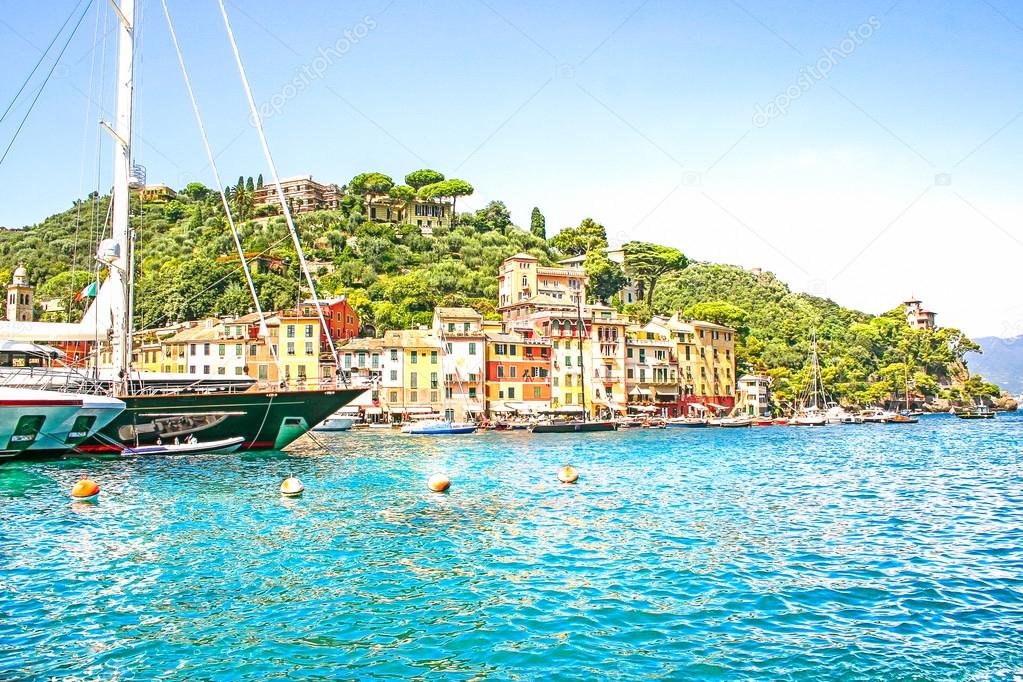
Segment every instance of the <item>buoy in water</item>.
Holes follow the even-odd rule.
[[[450,481],[449,477],[441,473],[434,473],[428,480],[427,484],[430,491],[435,492],[445,492],[450,486]]]
[[[570,465],[565,465],[558,470],[558,480],[563,483],[576,483],[580,474],[577,469]]]
[[[296,497],[301,495],[304,491],[304,486],[299,479],[289,476],[282,483],[280,487],[281,494],[286,497]]]
[[[82,477],[74,486],[71,492],[71,497],[77,501],[93,501],[98,497],[100,490],[98,484],[87,477]]]

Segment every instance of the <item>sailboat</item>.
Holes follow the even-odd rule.
[[[111,236],[100,243],[96,258],[108,274],[83,320],[79,324],[34,322],[0,323],[0,338],[38,342],[111,340],[113,375],[109,384],[95,389],[111,393],[124,402],[127,408],[94,436],[77,446],[83,452],[119,452],[125,448],[153,444],[160,439],[192,437],[214,442],[241,437],[241,450],[281,449],[361,394],[366,388],[338,386],[309,390],[289,390],[285,387],[269,390],[206,388],[174,388],[146,385],[146,374],[132,368],[135,255],[134,233],[129,224],[129,179],[132,173],[135,44],[137,16],[135,0],[110,0],[117,18],[118,45],[115,117],[113,124],[101,124],[114,140],[113,185],[111,200]],[[283,192],[257,114],[254,120],[300,260],[312,293],[323,330],[327,328]],[[230,213],[226,210],[245,271],[248,278],[247,264]],[[168,22],[191,97],[192,92],[168,14]],[[238,65],[253,114],[255,107],[239,57]],[[238,57],[226,11],[221,7],[227,33]],[[270,343],[264,323],[259,332]],[[209,147],[199,118],[204,143]]]
[[[811,334],[811,365],[812,377],[811,384],[801,397],[799,405],[789,424],[797,426],[825,426],[828,420],[825,411],[827,404],[827,399],[823,383],[817,348],[816,334],[814,330]]]
[[[532,433],[568,433],[613,431],[617,429],[616,423],[612,420],[589,421],[586,403],[586,385],[585,378],[586,374],[583,349],[583,338],[585,333],[585,327],[583,321],[581,296],[577,295],[577,317],[579,333],[580,367],[580,373],[582,393],[582,419],[576,419],[542,422],[534,424],[530,429]]]
[[[412,422],[402,427],[402,433],[417,435],[461,435],[475,433],[479,426],[473,422],[457,422],[446,417],[443,419],[426,419]],[[440,332],[441,374],[447,376],[444,370],[445,360],[453,360],[446,352],[446,342],[444,333],[441,328]],[[447,407],[448,401],[445,387],[443,404],[445,408],[445,414],[449,413]],[[453,373],[461,384],[461,376],[456,365]],[[463,398],[468,408],[468,402],[465,398],[465,392],[463,391]]]

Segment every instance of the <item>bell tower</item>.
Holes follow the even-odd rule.
[[[34,315],[34,288],[28,283],[27,271],[24,265],[19,265],[14,272],[12,283],[7,286],[7,320],[12,321],[33,321]]]

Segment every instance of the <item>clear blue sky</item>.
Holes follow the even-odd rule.
[[[1007,0],[817,2],[732,0],[561,3],[475,0],[439,3],[381,0],[369,2],[228,3],[258,102],[280,104],[265,124],[282,175],[312,173],[318,180],[344,183],[357,172],[376,169],[397,178],[424,165],[470,181],[478,189],[467,208],[501,198],[523,226],[534,204],[546,213],[549,233],[590,216],[606,225],[614,242],[643,239],[676,245],[692,257],[772,270],[798,290],[815,292],[866,311],[881,312],[913,293],[939,313],[939,322],[978,334],[1023,334],[1019,265],[1023,255],[1023,6]],[[87,109],[91,64],[93,98],[109,104],[112,39],[106,42],[107,73],[98,81],[104,43],[95,36],[113,21],[105,0],[90,11],[0,173],[0,225],[19,226],[37,221],[98,186],[109,187],[109,142],[96,157],[96,108]],[[149,182],[211,182],[158,1],[144,1],[137,160],[148,168]],[[215,3],[169,0],[224,177],[266,173]],[[10,4],[0,18],[0,104],[5,106],[75,2]],[[22,103],[0,125],[4,147],[25,110]],[[298,92],[284,88],[305,69],[321,69]],[[790,92],[784,114],[768,108]],[[827,77],[807,71],[827,58]],[[340,47],[326,65],[319,53]]]

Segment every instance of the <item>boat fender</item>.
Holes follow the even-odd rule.
[[[437,493],[444,492],[449,489],[451,482],[448,476],[442,473],[435,473],[428,478],[427,485],[430,491]]]
[[[558,480],[563,483],[570,484],[576,483],[579,477],[579,473],[577,469],[570,465],[565,465],[558,470]]]

